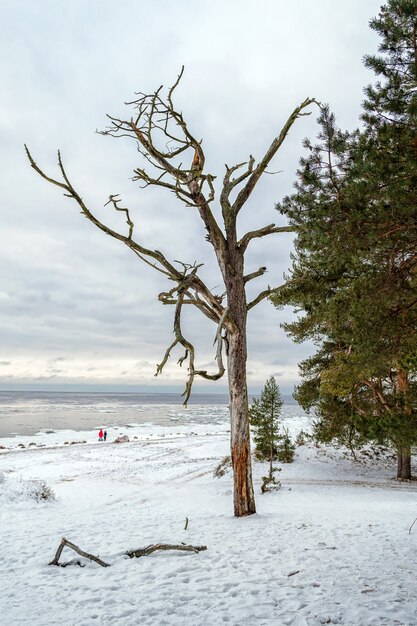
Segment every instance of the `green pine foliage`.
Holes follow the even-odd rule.
[[[291,439],[287,429],[284,429],[283,433],[280,437],[278,445],[277,458],[279,462],[284,463],[292,463],[294,459],[295,450],[295,446]]]
[[[277,458],[279,436],[279,420],[281,413],[283,403],[279,387],[274,377],[271,376],[266,382],[259,399],[254,399],[250,408],[250,422],[254,433],[255,455],[258,460],[273,460]]]
[[[337,127],[334,115],[324,105],[318,120],[320,130],[316,144],[305,141],[306,155],[301,161],[294,193],[277,205],[278,210],[289,218],[297,233],[292,271],[286,286],[275,297],[276,305],[292,304],[302,316],[284,327],[296,342],[308,340],[317,343],[317,353],[300,364],[303,381],[296,391],[296,399],[307,409],[314,409],[317,415],[316,434],[323,441],[337,439],[351,447],[367,441],[390,442],[399,449],[417,443],[417,2],[410,0],[389,0],[370,25],[381,37],[378,55],[365,57],[365,65],[376,73],[378,80],[366,89],[362,117],[363,127],[353,132],[344,132]]]
[[[280,481],[274,476],[281,469],[273,466],[273,461],[277,460],[283,463],[293,462],[295,447],[291,440],[287,430],[280,432],[280,426],[279,422],[283,403],[279,387],[274,377],[269,377],[262,391],[260,398],[254,400],[249,411],[251,425],[254,433],[255,457],[261,461],[269,461],[269,472],[267,476],[262,477],[261,493],[263,493],[280,487]]]

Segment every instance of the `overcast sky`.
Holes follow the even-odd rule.
[[[25,159],[23,144],[27,143],[41,167],[57,175],[56,151],[59,147],[72,182],[91,209],[112,220],[110,208],[101,210],[110,193],[120,193],[134,216],[137,241],[163,251],[169,259],[204,262],[202,276],[212,288],[221,282],[205,232],[196,212],[183,206],[174,196],[154,189],[142,190],[131,181],[132,169],[141,165],[133,142],[112,139],[94,133],[106,126],[106,113],[130,117],[124,102],[134,99],[134,91],[148,91],[173,83],[183,64],[185,75],[177,93],[177,103],[194,135],[202,139],[209,171],[223,177],[224,166],[243,161],[252,153],[258,161],[295,106],[308,96],[330,104],[341,127],[351,129],[357,127],[364,86],[374,78],[362,65],[362,55],[376,51],[377,39],[367,22],[379,11],[380,1],[289,0],[202,0],[195,2],[184,0],[65,0],[2,0],[0,131],[1,160],[0,267],[0,389],[44,387],[53,389],[63,385],[133,385],[182,391],[185,374],[176,364],[176,354],[162,376],[154,378],[155,369],[172,337],[172,309],[157,302],[157,294],[168,287],[163,277],[141,263],[125,246],[107,237],[81,216],[75,204],[35,174]],[[248,377],[251,391],[255,391],[273,374],[287,394],[297,381],[298,362],[313,351],[313,345],[294,345],[279,326],[294,315],[291,309],[278,312],[266,301],[250,313]],[[283,223],[273,205],[291,190],[304,136],[315,137],[317,110],[312,109],[312,117],[299,119],[271,167],[279,173],[260,182],[242,216],[239,233],[274,222]],[[248,273],[266,264],[269,273],[251,283],[251,293],[281,283],[290,263],[291,235],[275,235],[252,244],[245,267]],[[197,366],[214,367],[212,342],[216,328],[196,312],[187,311],[187,330],[197,349]],[[199,384],[200,390],[223,391],[226,382]]]

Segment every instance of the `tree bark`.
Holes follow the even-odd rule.
[[[252,480],[250,441],[250,433],[246,367],[247,357],[247,343],[246,338],[247,310],[245,288],[243,276],[243,255],[238,252],[234,246],[234,232],[228,240],[229,246],[229,260],[225,275],[229,315],[233,323],[233,330],[228,332],[227,338],[228,344],[228,377],[230,404],[231,436],[231,454],[234,479],[234,513],[236,517],[250,515],[256,512],[254,492]]]
[[[411,479],[411,449],[410,445],[399,445],[397,448],[397,479]],[[400,367],[397,372],[395,384],[396,384],[396,391],[403,396],[404,400],[403,405],[404,419],[409,420],[411,413],[411,407],[408,405],[406,396],[409,390],[409,382],[407,372]]]
[[[250,515],[256,512],[251,467],[250,436],[246,371],[246,338],[240,331],[229,336],[229,344],[228,367],[230,403],[231,437],[231,454],[234,479],[234,513],[236,517]]]
[[[411,471],[411,450],[409,445],[405,447],[397,447],[397,479],[411,479],[412,476]]]

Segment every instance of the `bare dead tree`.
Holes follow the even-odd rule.
[[[161,87],[152,94],[139,93],[137,99],[127,104],[134,108],[136,114],[128,120],[109,116],[110,126],[100,134],[115,137],[133,139],[149,167],[134,169],[134,179],[143,187],[154,186],[164,188],[173,193],[180,202],[198,211],[207,233],[206,238],[212,246],[223,278],[225,292],[223,296],[215,295],[198,275],[199,265],[169,260],[160,250],[147,248],[135,238],[135,224],[128,208],[123,207],[118,195],[110,195],[107,203],[117,211],[125,214],[127,227],[125,234],[114,230],[98,219],[69,180],[59,152],[58,157],[60,180],[49,176],[39,167],[26,146],[26,151],[32,168],[47,181],[61,188],[67,196],[77,203],[83,215],[102,231],[127,245],[138,258],[166,276],[174,285],[171,290],[158,294],[162,304],[175,306],[173,330],[174,338],[157,367],[156,376],[161,373],[174,348],[180,346],[185,350],[178,363],[188,362],[188,375],[184,396],[187,404],[195,376],[218,381],[224,374],[223,347],[226,353],[230,402],[231,436],[231,452],[234,476],[234,512],[237,517],[255,513],[255,503],[252,483],[246,364],[247,358],[247,314],[252,308],[275,292],[279,287],[264,289],[251,302],[246,301],[246,283],[263,275],[267,268],[263,267],[249,274],[244,275],[244,257],[249,244],[255,239],[293,230],[290,226],[279,227],[272,223],[237,238],[237,217],[298,117],[309,114],[303,111],[315,100],[308,98],[295,108],[257,165],[253,156],[247,161],[226,168],[219,198],[223,224],[219,225],[212,210],[215,199],[214,176],[205,171],[205,155],[200,141],[192,135],[181,113],[174,107],[173,96],[183,74],[183,67],[176,81],[163,98]],[[183,305],[193,305],[218,326],[215,335],[217,372],[209,373],[196,367],[194,345],[184,336],[181,325]]]

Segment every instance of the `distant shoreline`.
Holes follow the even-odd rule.
[[[70,396],[72,397],[107,401],[114,399],[128,398],[137,400],[144,404],[168,404],[179,405],[183,404],[183,398],[180,392],[116,391],[76,391],[66,390],[62,391],[56,390],[52,391],[48,390],[20,390],[13,389],[9,390],[0,390],[0,405],[6,401],[14,402],[24,398],[44,400],[50,398],[59,401],[59,397],[64,396],[67,400]],[[228,404],[229,398],[227,393],[206,393],[198,392],[191,395],[189,403],[195,405],[201,404],[220,405]],[[283,394],[282,397],[285,404],[296,405],[297,403],[290,394]],[[259,393],[249,394],[249,403],[253,397],[255,398],[259,397]]]
[[[42,430],[70,430],[81,431],[99,428],[104,425],[153,423],[164,427],[174,423],[185,424],[191,421],[197,423],[211,423],[228,419],[228,409],[229,399],[226,394],[194,394],[186,408],[183,404],[183,399],[179,393],[128,393],[17,391],[0,391],[0,438],[16,435],[33,435]],[[298,410],[298,405],[294,401],[288,402],[284,402],[288,409]]]

